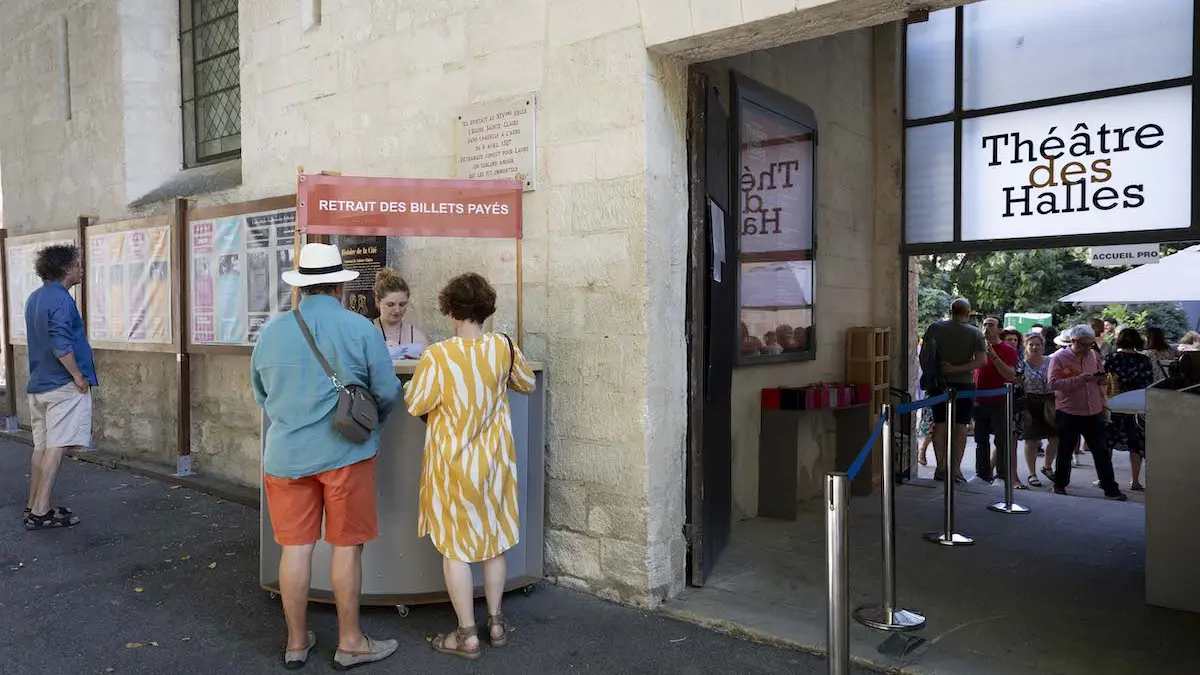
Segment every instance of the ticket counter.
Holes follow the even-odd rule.
[[[368,605],[395,605],[402,615],[407,614],[407,605],[448,602],[442,575],[442,557],[427,538],[417,537],[418,496],[426,425],[418,418],[412,417],[400,406],[388,419],[383,430],[377,462],[377,485],[380,537],[366,544],[363,551],[362,603]],[[530,362],[536,381],[536,392],[528,396],[509,390],[517,466],[520,542],[507,553],[508,591],[527,587],[543,578],[545,381],[542,363]],[[260,493],[260,586],[278,594],[278,566],[281,548],[275,543],[265,494]],[[310,601],[333,602],[330,580],[331,547],[323,541],[317,543],[313,558]],[[412,377],[416,361],[396,363],[396,375],[405,383]],[[476,565],[474,571],[477,597],[483,597],[481,571]],[[264,415],[261,438],[265,439],[269,421]]]

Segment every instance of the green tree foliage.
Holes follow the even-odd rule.
[[[969,298],[976,313],[1001,316],[1008,312],[1044,312],[1052,314],[1056,323],[1065,326],[1102,314],[1127,316],[1127,324],[1143,329],[1151,325],[1161,326],[1170,338],[1177,338],[1186,328],[1186,317],[1177,307],[1162,305],[1099,308],[1059,303],[1058,298],[1125,271],[1128,267],[1092,267],[1087,260],[1087,249],[1049,249],[924,256],[913,259],[919,276],[918,319],[922,327],[945,316],[950,302],[957,297]],[[1168,255],[1189,244],[1164,245],[1163,256]]]

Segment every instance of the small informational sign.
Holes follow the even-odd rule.
[[[712,279],[717,282],[722,282],[722,271],[726,261],[725,240],[726,230],[724,212],[716,202],[710,198],[708,201],[710,213],[710,226],[712,237],[713,256],[712,261]]]
[[[1138,244],[1115,246],[1093,247],[1089,250],[1089,261],[1092,266],[1111,267],[1159,263],[1160,256],[1160,244]]]
[[[472,106],[463,111],[456,123],[457,178],[475,180],[517,180],[523,183],[525,192],[536,190],[536,172],[535,119],[536,99],[532,94],[509,102]]]
[[[346,284],[345,304],[348,309],[373,320],[379,315],[373,290],[376,275],[386,264],[386,237],[370,237],[350,236],[338,238],[338,244],[345,269],[359,271],[358,278]]]

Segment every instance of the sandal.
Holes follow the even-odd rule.
[[[1033,487],[1042,487],[1042,483],[1037,477],[1037,476],[1032,474],[1028,476],[1027,481],[1028,484]]]
[[[53,509],[41,516],[36,516],[31,513],[26,516],[24,521],[24,525],[27,530],[36,530],[65,527],[69,527],[78,524],[80,521],[79,517],[69,512],[62,512],[57,509]]]
[[[1041,469],[1041,473],[1046,476],[1049,481],[1053,482],[1055,478],[1055,473],[1052,468],[1044,467]]]
[[[1029,487],[1022,483],[1021,484],[1019,481],[1015,483],[1014,489],[1017,490],[1029,490]]]
[[[1131,483],[1130,487],[1131,491],[1140,492],[1145,490],[1144,486],[1139,483]]]
[[[430,640],[432,648],[439,653],[456,656],[468,660],[476,660],[481,654],[481,648],[477,647],[473,650],[464,649],[463,646],[469,638],[477,636],[477,626],[460,627],[451,633],[442,633],[437,635]],[[455,639],[455,648],[447,647],[446,643],[452,635]]]
[[[506,646],[508,642],[509,623],[502,613],[488,616],[487,626],[490,646],[498,648]],[[502,628],[502,633],[501,637],[497,638],[492,635],[492,630],[497,627]]]

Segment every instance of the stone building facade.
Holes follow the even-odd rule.
[[[240,80],[240,156],[223,164],[184,169],[178,3],[143,0],[18,1],[6,4],[0,27],[0,139],[5,225],[13,235],[70,228],[79,214],[95,214],[104,222],[170,211],[173,185],[218,185],[215,191],[184,192],[205,206],[293,194],[298,166],[350,175],[452,178],[455,168],[453,119],[465,106],[536,94],[538,189],[526,194],[524,206],[525,349],[548,368],[546,571],[561,582],[619,601],[652,606],[680,593],[686,581],[687,344],[685,318],[688,253],[687,70],[701,67],[720,83],[732,68],[811,106],[823,124],[818,180],[818,291],[825,299],[817,319],[818,360],[738,370],[734,380],[734,517],[755,515],[758,389],[842,377],[844,328],[857,325],[900,326],[901,34],[909,3],[902,0],[339,0],[242,0],[238,5]],[[102,387],[96,403],[97,446],[164,464],[174,462],[174,402],[164,394],[175,373],[170,355],[106,351],[98,357]],[[244,356],[204,355],[192,361],[194,470],[252,486],[258,481],[258,429]],[[500,327],[512,325],[515,259],[511,244],[427,239],[393,243],[398,264],[414,289],[414,312],[435,337],[447,336],[433,296],[443,279],[468,268],[487,274],[501,291]],[[803,461],[813,495],[818,474],[832,467],[831,428],[816,422]]]

